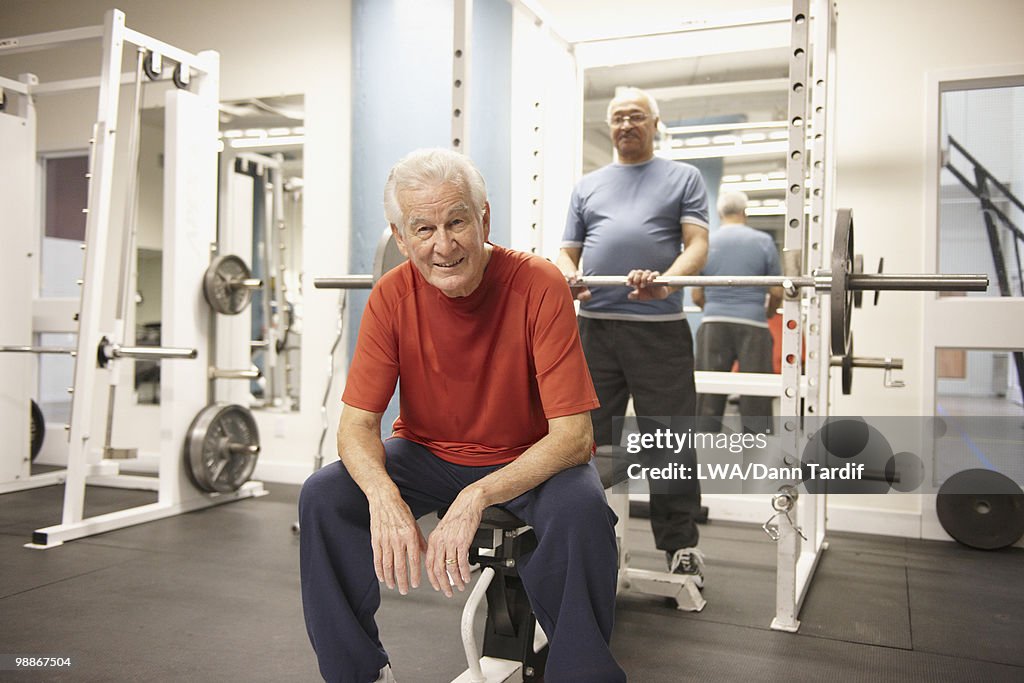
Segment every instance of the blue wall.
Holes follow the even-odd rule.
[[[372,269],[374,251],[382,231],[387,227],[383,214],[383,188],[388,170],[396,161],[419,147],[449,147],[450,125],[453,24],[453,0],[354,0],[352,8],[352,204],[349,273],[369,273]],[[474,0],[470,79],[470,154],[487,181],[492,213],[492,241],[507,245],[510,240],[509,210],[510,184],[510,110],[512,7],[504,0]],[[349,360],[356,344],[358,325],[369,293],[364,290],[349,290]],[[387,434],[398,410],[392,405],[382,423]]]

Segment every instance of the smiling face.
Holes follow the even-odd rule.
[[[449,297],[464,297],[476,290],[482,280],[490,254],[490,248],[486,243],[489,233],[489,205],[485,204],[482,215],[474,210],[468,190],[460,183],[445,182],[444,184],[400,190],[397,196],[404,222],[403,226],[391,225],[399,251],[411,261],[427,282],[436,287]]]
[[[609,112],[609,121],[612,139],[621,163],[630,164],[641,163],[653,157],[654,151],[654,140],[658,119],[651,112],[646,101],[640,97],[615,101]],[[638,115],[645,116],[645,121],[639,122],[634,117]],[[628,121],[622,120],[624,117],[631,117]],[[618,119],[622,123],[614,123]]]

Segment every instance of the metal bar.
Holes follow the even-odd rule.
[[[665,128],[665,133],[672,135],[682,135],[712,132],[720,132],[742,130],[758,130],[772,128],[785,128],[789,125],[787,121],[765,121],[763,122],[751,122],[710,124],[686,126],[673,126]]]
[[[469,116],[470,92],[469,94],[471,60],[473,0],[454,0],[453,29],[451,112],[451,149],[466,154],[470,154],[469,141],[470,133]]]
[[[994,186],[1022,211],[1024,211],[1024,204],[983,165],[974,157],[959,143],[951,136],[947,136],[948,141],[975,166],[976,171],[980,170]],[[947,163],[947,167],[951,165]]]
[[[0,353],[13,352],[40,354],[63,354],[74,355],[77,350],[73,347],[58,347],[36,346],[22,346],[13,345],[9,346],[0,346]]]
[[[847,285],[848,289],[857,291],[986,291],[989,283],[987,275],[979,274],[869,274],[852,274],[848,276]]]
[[[125,41],[137,46],[146,48],[186,67],[194,68],[204,74],[210,73],[211,67],[207,60],[200,56],[188,52],[129,28],[125,28],[123,36]]]
[[[320,278],[314,279],[314,288],[321,289],[371,289],[373,286],[373,276],[368,274],[358,274],[327,278]]]
[[[902,370],[904,365],[903,360],[898,358],[860,357],[854,357],[852,363],[852,367],[856,368],[891,369]],[[838,367],[842,366],[842,356],[833,356],[830,361],[831,367]]]
[[[30,91],[30,87],[28,84],[3,77],[0,77],[0,88],[14,92],[23,95],[28,95]]]
[[[762,286],[766,287],[779,286],[786,288],[793,287],[815,287],[816,279],[811,276],[792,277],[780,276],[662,276],[654,279],[654,284],[665,285],[675,287],[694,286],[705,287],[751,287]],[[626,286],[627,276],[585,276],[578,281],[582,284],[589,287],[614,286]]]
[[[195,359],[199,352],[194,348],[170,347],[158,347],[126,346],[110,345],[108,355],[112,358],[127,358],[151,360],[164,359]]]
[[[230,370],[211,367],[209,370],[209,378],[214,379],[249,380],[259,379],[261,375],[260,369],[254,367],[246,370]]]
[[[0,38],[0,55],[6,56],[12,54],[46,49],[60,45],[102,38],[104,34],[104,25],[62,30],[4,38]]]
[[[946,164],[946,169],[955,177],[981,202],[983,210],[995,213],[1009,230],[1013,233],[1017,240],[1024,240],[1024,232],[998,207],[993,203],[989,197],[981,193],[969,180],[950,164]]]

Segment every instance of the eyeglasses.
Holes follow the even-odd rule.
[[[615,127],[620,127],[628,122],[637,125],[643,124],[649,117],[649,115],[645,113],[634,113],[632,114],[617,114],[611,117],[608,121],[609,124]]]

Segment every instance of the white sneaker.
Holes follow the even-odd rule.
[[[704,576],[703,572],[704,564],[704,555],[698,548],[684,548],[677,550],[672,554],[666,553],[669,565],[669,572],[674,574],[687,575],[692,577],[696,586],[701,590],[704,585]]]
[[[378,678],[372,683],[396,683],[396,680],[391,669],[390,664],[386,664],[381,670]]]

